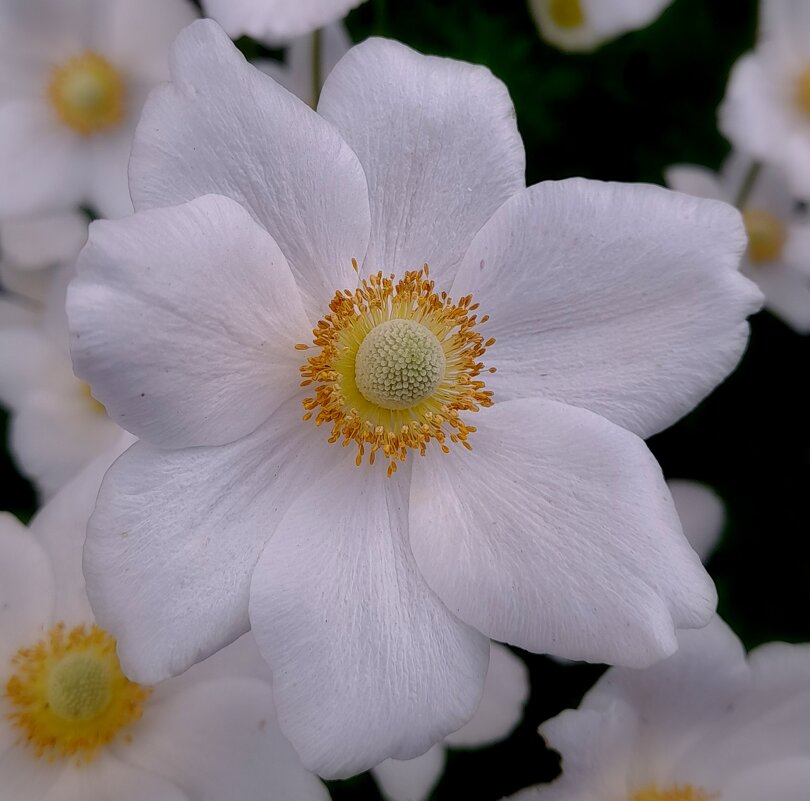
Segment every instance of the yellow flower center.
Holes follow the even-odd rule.
[[[581,0],[550,0],[549,5],[549,15],[556,26],[563,28],[575,28],[584,24],[585,18]]]
[[[796,96],[796,100],[801,110],[810,116],[810,65],[801,74],[798,80]]]
[[[666,789],[659,789],[654,786],[650,786],[638,791],[632,795],[630,801],[711,801],[720,797],[715,793],[709,793],[699,788],[696,788],[691,785],[676,785]]]
[[[749,242],[748,249],[748,255],[752,262],[759,264],[775,261],[780,258],[787,236],[785,225],[779,218],[769,212],[759,209],[752,208],[743,210],[743,218]]]
[[[91,387],[86,383],[82,383],[81,388],[82,395],[87,401],[93,411],[98,414],[106,416],[107,413],[104,405],[93,397]]]
[[[99,748],[113,741],[120,731],[141,717],[143,705],[150,691],[128,680],[122,672],[116,653],[114,638],[96,626],[78,626],[67,632],[63,624],[58,624],[41,640],[32,646],[20,649],[12,659],[13,674],[6,684],[5,695],[12,706],[8,718],[22,733],[25,741],[37,755],[49,758],[77,756],[79,764],[90,762]]]
[[[359,467],[367,451],[372,465],[379,450],[389,460],[388,475],[396,471],[396,461],[404,461],[409,449],[424,455],[429,441],[436,440],[442,451],[448,452],[448,441],[470,448],[467,437],[477,429],[460,420],[460,412],[474,412],[493,403],[480,374],[486,370],[479,360],[495,339],[485,341],[475,327],[487,322],[488,316],[478,318],[470,295],[454,303],[445,293],[437,294],[426,264],[421,270],[406,272],[401,280],[378,273],[362,280],[357,290],[337,292],[329,305],[330,311],[313,330],[313,345],[297,344],[297,350],[320,349],[301,366],[302,386],[314,386],[314,396],[304,399],[305,420],[314,419],[316,425],[332,424],[330,442],[355,443],[358,450],[356,462]]]
[[[120,73],[101,56],[94,52],[88,51],[67,61],[53,70],[48,95],[61,121],[70,128],[85,136],[97,133],[116,126],[121,122],[124,114],[124,82]]]

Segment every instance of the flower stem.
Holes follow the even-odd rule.
[[[742,210],[747,202],[762,168],[762,163],[753,160],[745,176],[735,200],[734,204],[738,209]]]
[[[311,104],[313,109],[317,107],[322,83],[321,79],[322,71],[322,33],[321,29],[315,29],[312,34],[312,73],[311,96]]]

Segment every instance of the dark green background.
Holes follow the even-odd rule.
[[[729,147],[716,128],[715,109],[722,98],[730,66],[755,41],[756,0],[676,0],[656,23],[587,55],[565,55],[539,40],[524,1],[493,0],[371,0],[349,15],[348,26],[356,42],[372,34],[392,36],[422,51],[487,64],[510,88],[526,147],[529,182],[573,176],[662,183],[662,168],[680,161],[718,167]],[[668,476],[702,480],[716,488],[727,503],[729,520],[722,543],[708,566],[720,591],[720,612],[750,647],[771,639],[810,640],[810,564],[806,555],[808,490],[810,483],[810,418],[806,386],[810,343],[764,312],[753,319],[751,345],[738,371],[691,415],[649,443]],[[558,769],[555,754],[545,751],[535,729],[541,721],[578,701],[603,668],[584,665],[561,666],[541,656],[522,654],[531,669],[532,693],[523,724],[508,741],[480,752],[451,752],[447,772],[432,797],[436,801],[492,801],[532,783],[551,779]],[[1,467],[0,504],[26,518],[34,509],[34,494],[5,457]],[[335,801],[379,798],[371,778],[329,783]],[[261,49],[244,39],[239,45],[252,56]]]

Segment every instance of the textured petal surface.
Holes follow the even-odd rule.
[[[181,672],[238,637],[248,629],[248,589],[251,573],[262,547],[295,496],[318,477],[334,448],[300,420],[301,408],[297,399],[275,414],[268,423],[249,436],[228,446],[163,451],[141,442],[129,449],[107,472],[88,531],[84,562],[89,597],[100,624],[116,636],[124,669],[141,683],[150,684]]]
[[[216,20],[231,37],[235,38],[245,34],[275,45],[287,42],[293,38],[308,34],[342,18],[364,0],[299,0],[295,4],[285,0],[203,0],[202,4],[206,14]]]
[[[441,744],[437,744],[421,755],[409,760],[387,759],[371,770],[384,798],[390,801],[425,801],[440,778],[444,769],[446,758],[445,747]]]
[[[574,179],[535,185],[506,203],[474,239],[452,288],[453,298],[471,293],[483,313],[491,316],[483,331],[497,340],[485,356],[486,363],[499,371],[486,380],[497,401],[520,397],[542,396],[591,409],[644,438],[666,427],[688,412],[736,366],[749,337],[746,316],[760,308],[761,294],[737,270],[746,239],[739,213],[724,203],[695,198],[648,185],[625,185]]]
[[[169,777],[195,801],[223,801],[228,798],[243,801],[283,801],[328,801],[329,795],[322,783],[303,768],[291,746],[283,737],[276,722],[271,686],[267,683],[250,678],[224,676],[202,682],[164,699],[161,704],[148,706],[142,719],[132,730],[132,742],[116,749],[120,757],[151,772]]]
[[[282,729],[301,757],[304,765],[326,777],[345,777],[372,767],[388,757],[408,759],[418,755],[471,718],[479,701],[486,672],[489,648],[486,639],[454,618],[422,581],[407,543],[407,469],[388,480],[383,465],[354,467],[353,456],[343,452],[343,460],[327,476],[303,491],[282,520],[257,565],[251,587],[250,617],[255,637],[273,673],[276,704]]]
[[[248,64],[219,27],[211,21],[197,21],[180,33],[172,52],[171,69],[173,83],[154,90],[146,105],[136,134],[130,166],[131,190],[136,209],[176,204],[212,192],[236,199],[263,225],[281,247],[307,300],[313,322],[321,317],[333,292],[356,285],[351,259],[362,261],[368,243],[369,215],[366,179],[355,155],[329,124],[270,78]]]
[[[68,296],[74,367],[119,424],[137,435],[165,447],[224,444],[250,433],[298,390],[300,355],[293,346],[310,330],[290,268],[272,238],[236,202],[213,194],[177,207],[142,212],[120,221],[94,223]]]
[[[374,38],[352,49],[329,75],[317,110],[335,125],[357,154],[368,179],[373,229],[364,272],[398,273],[429,263],[433,276],[442,288],[448,288],[464,252],[477,231],[504,201],[524,187],[524,149],[516,126],[514,109],[505,86],[485,68],[448,59],[423,56],[397,42]]]
[[[537,652],[642,667],[672,653],[676,649],[675,628],[704,625],[710,618],[716,601],[713,586],[685,538],[658,465],[641,440],[591,412],[550,401],[526,399],[494,405],[477,413],[471,453],[460,448],[419,460],[414,466],[410,506],[410,541],[420,571],[453,613],[489,636]]]

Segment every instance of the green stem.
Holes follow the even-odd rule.
[[[758,178],[762,168],[762,163],[753,160],[746,174],[736,198],[734,204],[738,209],[743,210]]]
[[[322,32],[319,28],[312,32],[312,65],[311,104],[314,110],[317,106],[322,84],[321,78],[323,69],[322,62]]]

